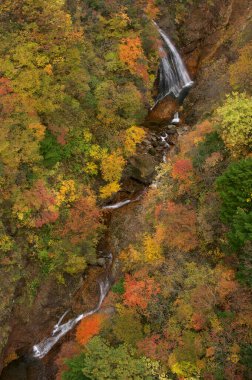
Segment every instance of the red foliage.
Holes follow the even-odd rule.
[[[98,334],[100,332],[102,321],[103,323],[104,318],[105,317],[100,314],[95,314],[93,315],[88,317],[82,320],[77,328],[76,335],[76,339],[79,344],[84,345],[94,336]]]
[[[68,236],[73,244],[76,244],[80,242],[93,235],[96,230],[100,225],[100,221],[101,213],[96,205],[96,201],[95,197],[91,192],[89,194],[78,199],[71,210],[67,220],[61,232],[62,236]]]
[[[194,313],[192,316],[192,325],[195,331],[201,331],[204,327],[205,321],[203,317],[200,313]]]
[[[160,293],[160,288],[159,284],[157,284],[153,278],[149,278],[147,272],[139,271],[132,275],[127,274],[125,277],[125,283],[124,304],[129,307],[136,307],[143,311],[145,310],[150,302],[153,298],[155,296]]]
[[[168,351],[171,347],[167,339],[162,339],[159,334],[156,334],[151,336],[147,337],[141,341],[138,342],[137,345],[139,352],[144,355],[151,358],[151,359],[164,361],[167,360],[168,355]]]
[[[178,179],[184,181],[188,180],[192,175],[193,167],[192,163],[190,159],[179,159],[173,164],[173,168],[171,173],[173,177],[173,178]]]
[[[35,227],[39,228],[46,224],[56,221],[59,215],[58,211],[56,207],[56,201],[54,195],[46,186],[45,182],[42,180],[37,180],[32,189],[25,192],[25,197],[28,201],[29,206],[34,210],[35,210],[35,214],[33,219]]]
[[[8,78],[2,77],[0,79],[0,96],[2,96],[7,95],[7,94],[12,92],[13,91],[10,85],[10,80]]]
[[[58,143],[61,145],[65,145],[67,141],[66,142],[66,137],[68,132],[67,128],[65,128],[61,126],[56,126],[52,125],[54,126],[49,126],[49,129],[56,138]]]

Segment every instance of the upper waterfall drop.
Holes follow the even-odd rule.
[[[161,54],[161,58],[158,73],[159,71],[158,86],[158,95],[154,106],[168,95],[172,95],[181,101],[183,100],[187,93],[187,91],[193,84],[185,65],[176,48],[170,39],[160,27],[153,21],[164,43],[164,46],[159,48]]]

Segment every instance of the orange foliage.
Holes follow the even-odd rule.
[[[155,4],[156,1],[154,0],[147,0],[147,4],[145,10],[145,12],[149,18],[153,20],[154,19],[156,18],[159,13],[159,9],[158,8]]]
[[[12,92],[13,91],[10,85],[10,80],[8,78],[2,77],[0,79],[0,96],[2,96],[7,95],[7,94]]]
[[[220,298],[224,301],[229,295],[233,293],[237,290],[238,286],[237,282],[235,280],[235,274],[234,270],[230,269],[225,269],[220,267],[220,279],[218,282],[218,288],[217,288]]]
[[[85,196],[83,196],[77,200],[72,208],[64,226],[61,231],[62,236],[68,236],[73,244],[76,244],[84,240],[89,236],[92,236],[96,230],[100,225],[100,221],[101,213],[96,204],[96,199],[94,195],[90,192]]]
[[[125,281],[124,285],[125,287],[124,300],[124,304],[129,307],[136,307],[141,309],[142,311],[146,309],[149,303],[153,297],[160,293],[160,287],[158,283],[156,283],[154,279],[149,277],[146,271],[140,271],[132,275],[127,274],[125,277]]]
[[[204,318],[203,317],[200,313],[194,313],[192,316],[192,325],[194,330],[197,331],[201,331],[203,329],[205,322]]]
[[[196,145],[203,140],[205,135],[211,132],[212,132],[213,128],[211,123],[207,120],[205,120],[205,121],[198,125],[197,125],[195,129],[184,135],[180,138],[180,149],[181,155],[184,155],[190,151]]]
[[[148,73],[145,64],[143,63],[145,59],[144,53],[142,47],[141,39],[138,37],[134,37],[136,38],[127,38],[123,39],[121,44],[119,46],[119,57],[121,61],[122,62],[127,65],[131,73],[140,76],[143,80],[148,81]]]
[[[81,321],[77,328],[76,335],[76,339],[79,344],[84,345],[94,336],[98,334],[100,331],[102,323],[104,319],[104,316],[100,314],[95,314],[86,318]]]
[[[187,252],[196,248],[198,244],[196,225],[197,220],[195,211],[191,208],[183,205],[168,201],[167,205],[162,214],[161,219],[162,225],[165,230],[164,239],[167,245],[172,248],[177,248],[183,251]]]
[[[173,178],[178,179],[184,181],[188,180],[192,175],[193,166],[191,160],[189,159],[179,159],[174,162],[171,174]]]

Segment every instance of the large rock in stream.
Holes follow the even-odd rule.
[[[168,96],[161,101],[151,110],[150,110],[148,115],[146,119],[146,124],[150,123],[161,124],[166,123],[172,120],[175,113],[178,110],[179,106],[178,102],[172,97]]]
[[[131,178],[135,179],[135,180],[147,185],[151,183],[155,173],[155,169],[158,163],[158,162],[151,154],[147,153],[143,153],[137,155],[130,158],[126,169],[124,175]]]

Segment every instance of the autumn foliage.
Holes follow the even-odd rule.
[[[189,159],[179,159],[174,162],[171,174],[172,174],[173,178],[178,179],[184,181],[188,180],[192,175],[193,166],[191,160]]]
[[[145,63],[145,58],[142,46],[141,40],[138,36],[134,38],[126,38],[122,40],[120,45],[119,48],[119,57],[121,61],[122,62],[126,65],[133,74],[137,74],[140,77],[145,81],[148,81],[148,74]]]
[[[81,197],[77,200],[75,202],[72,209],[71,209],[67,218],[66,222],[61,230],[62,237],[63,236],[69,237],[72,243],[76,244],[84,240],[90,236],[92,236],[97,229],[100,225],[100,220],[101,214],[100,210],[96,207],[96,199],[94,195],[90,192],[86,195]]]
[[[100,331],[102,323],[104,319],[104,316],[100,314],[93,314],[93,315],[86,318],[81,321],[77,328],[76,335],[76,339],[79,344],[84,345],[94,336],[98,334]]]
[[[196,248],[198,244],[196,225],[197,220],[195,211],[191,207],[180,204],[170,201],[168,201],[165,209],[164,209],[160,218],[161,224],[165,232],[164,237],[165,244],[172,248],[182,249],[180,250],[187,252]]]
[[[153,278],[147,277],[147,274],[141,271],[131,275],[127,274],[125,277],[125,283],[124,304],[129,307],[136,307],[144,311],[153,297],[160,293],[160,288]]]

